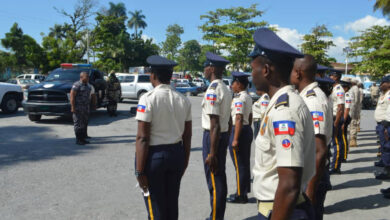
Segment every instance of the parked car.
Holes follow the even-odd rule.
[[[74,83],[80,79],[80,73],[83,71],[89,73],[90,78],[89,83],[94,86],[97,99],[97,108],[106,107],[108,103],[105,97],[106,83],[103,78],[103,73],[96,69],[93,69],[90,64],[69,64],[61,64],[61,67],[54,70],[51,73],[42,83],[31,86],[28,90],[27,96],[27,100],[23,101],[23,107],[28,116],[31,121],[39,121],[42,115],[49,115],[56,116],[71,115],[70,106],[70,91]]]
[[[207,89],[206,84],[203,79],[199,78],[195,78],[197,79],[193,79],[192,83],[193,83],[200,88],[201,88],[202,91],[206,91]]]
[[[44,75],[38,74],[23,74],[18,76],[15,78],[20,79],[29,79],[36,80],[40,82],[44,81],[46,77]]]
[[[23,91],[28,89],[31,86],[39,83],[39,81],[31,79],[20,79],[16,78],[14,79],[9,79],[7,82],[7,83],[16,84],[21,86]]]
[[[181,93],[186,95],[187,96],[196,96],[200,93],[202,92],[201,89],[194,84],[190,82],[188,83],[176,83],[175,87],[177,91]]]
[[[191,81],[188,79],[176,79],[176,83],[188,83]]]
[[[21,105],[21,103],[23,99],[23,92],[21,86],[9,83],[4,83],[0,82],[0,105],[2,112],[7,113],[15,113]]]
[[[256,88],[253,83],[252,81],[252,77],[250,77],[248,78],[249,82],[247,90],[248,90],[248,93],[251,97],[254,103],[256,101],[261,97],[256,93]]]
[[[225,85],[227,85],[230,90],[232,90],[232,86],[233,80],[230,78],[223,78],[223,83],[224,81]]]
[[[115,73],[118,78],[121,84],[122,95],[122,99],[126,98],[127,99],[140,99],[140,97],[149,91],[153,89],[153,87],[150,81],[150,75],[146,74],[137,74],[119,73]]]

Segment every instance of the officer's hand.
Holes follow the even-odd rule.
[[[336,125],[334,125],[334,133],[337,137],[338,131],[338,126]]]
[[[210,170],[212,173],[216,173],[218,169],[217,161],[217,157],[215,156],[210,155],[206,158],[205,163],[205,164],[209,166]]]
[[[239,150],[238,146],[239,142],[237,140],[233,140],[232,145],[233,150],[235,150],[237,152]]]
[[[146,193],[148,190],[149,185],[148,182],[147,177],[144,175],[140,175],[142,176],[138,176],[137,178],[140,188]]]
[[[345,125],[344,123],[341,127],[342,132],[345,132]]]

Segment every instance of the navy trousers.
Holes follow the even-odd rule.
[[[244,125],[242,129],[239,139],[238,151],[234,151],[232,147],[232,143],[234,139],[235,129],[233,125],[232,129],[229,142],[229,149],[232,160],[235,168],[236,174],[237,192],[236,190],[237,195],[246,195],[250,192],[251,178],[250,168],[250,164],[251,144],[253,139],[253,135],[252,128],[248,125]]]
[[[321,220],[323,219],[324,209],[324,202],[326,198],[327,191],[331,190],[332,187],[330,181],[329,169],[327,168],[326,168],[318,187],[316,193],[316,202],[313,206],[315,214],[315,219],[317,220]]]
[[[381,158],[385,166],[386,167],[390,167],[390,138],[389,140],[385,140],[385,143],[382,148],[382,154]],[[384,129],[388,130],[387,131],[389,135],[390,133],[390,127],[388,127]],[[384,134],[383,135],[384,137]]]
[[[227,187],[226,173],[225,171],[226,163],[226,159],[229,136],[228,132],[222,132],[220,136],[217,154],[218,166],[218,170],[215,174],[211,172],[209,166],[204,163],[204,169],[209,192],[210,196],[210,203],[211,207],[210,220],[223,220],[225,212],[226,207]],[[204,131],[203,136],[203,162],[205,161],[210,152],[210,131]]]
[[[348,156],[349,149],[348,132],[348,126],[349,126],[351,122],[351,118],[349,115],[347,119],[343,119],[345,120],[345,129],[342,134],[344,150],[343,159],[345,159],[346,160]]]
[[[289,220],[315,220],[314,212],[313,207],[309,200],[310,199],[306,199],[306,202],[296,206]],[[272,211],[269,216],[265,216],[260,213],[258,213],[258,220],[267,220],[271,219],[272,213]]]
[[[333,127],[332,145],[333,151],[332,159],[331,164],[331,169],[340,169],[342,160],[344,155],[344,149],[343,136],[341,128],[342,123],[343,125],[343,120],[342,118],[337,126],[338,130],[338,133],[335,133],[335,127]]]
[[[178,143],[178,144],[151,146],[150,145],[148,157],[145,167],[145,175],[147,176],[149,183],[149,190],[150,196],[144,197],[145,203],[148,213],[148,220],[178,220],[178,202],[181,178],[184,171],[185,161],[185,151],[182,143]]]
[[[376,130],[376,132],[379,138],[380,148],[380,152],[382,153],[383,146],[385,145],[386,139],[385,141],[385,136],[384,134],[385,130],[384,126],[380,123],[377,123]]]
[[[261,120],[257,121],[254,121],[253,123],[254,131],[253,135],[254,133],[253,137],[254,135],[254,139],[256,139],[258,134],[259,134],[260,128]]]

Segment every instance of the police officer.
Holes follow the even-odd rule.
[[[253,187],[254,194],[258,201],[258,219],[273,219],[301,219],[303,215],[308,219],[314,219],[313,206],[304,194],[304,188],[315,172],[315,148],[313,123],[310,112],[303,100],[295,91],[294,87],[289,84],[290,76],[295,58],[303,58],[302,54],[281,39],[273,32],[266,28],[260,28],[254,33],[255,49],[250,55],[252,59],[251,63],[253,82],[257,90],[268,92],[271,99],[261,124],[260,133],[256,139],[255,162],[253,169],[254,178]]]
[[[107,110],[110,116],[117,116],[117,104],[120,100],[121,94],[121,86],[119,81],[115,74],[115,71],[112,70],[109,75],[108,79],[107,80],[107,93],[108,103]]]
[[[203,157],[205,174],[210,196],[211,212],[209,218],[211,220],[223,220],[226,206],[227,189],[226,174],[225,169],[227,149],[229,140],[229,132],[230,108],[232,101],[232,95],[229,89],[222,81],[222,76],[226,65],[230,62],[222,57],[207,51],[206,56],[206,61],[204,64],[204,72],[205,78],[211,82],[205,94],[202,104],[202,128],[204,129],[203,138]]]
[[[148,214],[149,220],[173,220],[178,219],[178,201],[181,179],[187,167],[189,159],[191,144],[192,127],[191,110],[191,103],[186,97],[172,89],[169,83],[176,63],[160,56],[154,55],[147,58],[147,62],[151,67],[151,74],[150,79],[154,89],[145,94],[139,101],[136,118],[138,121],[138,128],[136,140],[136,167],[135,172],[139,185],[144,193],[144,198]]]
[[[236,193],[230,196],[227,201],[231,203],[247,203],[248,199],[247,195],[250,191],[251,178],[250,167],[250,161],[251,145],[253,138],[253,132],[251,127],[252,121],[252,98],[247,92],[247,88],[249,83],[248,79],[249,75],[241,72],[232,72],[233,79],[232,90],[234,93],[234,98],[231,107],[231,120],[233,127],[230,135],[229,146],[230,154],[235,168],[237,188]]]
[[[389,84],[387,81],[390,77],[386,76],[382,78],[380,85],[381,95],[378,100],[374,114],[374,117],[377,124],[376,128],[376,132],[379,138],[379,152],[380,156],[382,155],[382,151],[385,143],[386,142],[385,135],[385,129],[384,125],[386,120],[386,111],[389,104],[388,96],[386,96],[390,93],[390,89]],[[376,166],[381,167],[385,166],[384,165],[383,160],[381,159],[373,164]]]
[[[88,83],[89,81],[89,74],[86,72],[80,72],[80,81],[75,82],[73,85],[70,93],[71,111],[73,114],[74,129],[76,137],[76,144],[80,145],[84,145],[90,142],[86,140],[87,136],[87,129],[90,106],[92,86]]]
[[[307,106],[312,116],[315,137],[316,149],[316,174],[310,181],[306,190],[306,193],[308,197],[312,202],[315,208],[316,219],[323,219],[323,209],[324,192],[326,195],[326,188],[320,186],[321,181],[327,173],[326,163],[328,156],[328,143],[330,142],[332,135],[331,131],[333,119],[332,114],[332,108],[325,93],[318,87],[318,83],[315,80],[317,65],[313,56],[309,55],[305,55],[304,58],[296,59],[294,65],[290,80],[291,84],[296,87]]]
[[[269,95],[262,91],[257,91],[256,93],[261,96],[260,97],[253,105],[252,108],[253,119],[254,135],[255,140],[260,130],[260,127],[261,121],[268,106],[269,102]]]
[[[351,84],[351,79],[349,78],[344,78],[344,79],[340,81],[340,85],[342,86],[345,93],[345,106],[343,118],[344,123],[341,128],[342,132],[342,137],[344,149],[343,153],[345,153],[342,155],[343,159],[342,162],[346,162],[349,150],[348,127],[350,125],[351,121],[351,115],[354,114],[355,106],[356,103],[355,100],[354,94],[350,92]]]
[[[357,108],[358,113],[357,118],[358,116],[357,121],[357,132],[360,132],[361,113],[362,108],[363,108],[364,92],[364,87],[363,83],[359,82],[358,85],[360,97],[359,102],[359,106]]]
[[[334,121],[333,126],[332,145],[333,151],[333,157],[331,163],[331,169],[330,174],[335,174],[333,173],[341,174],[340,168],[344,153],[344,149],[342,135],[342,127],[344,123],[343,118],[344,114],[345,102],[345,93],[341,85],[340,86],[341,73],[337,71],[331,72],[330,78],[335,81],[332,92],[331,96],[333,105],[333,117]]]
[[[376,105],[378,101],[380,90],[378,86],[377,87],[376,83],[372,83],[374,84],[370,87],[370,91],[371,99],[372,103]]]
[[[350,92],[353,97],[354,98],[353,103],[351,110],[351,115],[350,136],[350,147],[357,147],[357,142],[358,122],[358,116],[359,112],[358,109],[360,102],[360,92],[357,84],[358,84],[359,81],[355,78],[351,80],[352,86],[350,90],[352,91]]]

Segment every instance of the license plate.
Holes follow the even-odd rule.
[[[45,110],[49,110],[49,107],[47,106],[40,106],[40,110],[47,111]]]

